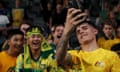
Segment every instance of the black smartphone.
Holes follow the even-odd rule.
[[[82,11],[75,14],[72,16],[74,17],[79,14],[83,12],[84,12],[84,7],[82,2],[80,1],[82,0],[68,0],[68,8],[74,8],[82,10]],[[78,20],[84,18],[82,17],[81,17],[76,20]]]
[[[84,7],[82,2],[80,1],[82,0],[68,0],[68,8],[74,8],[84,10]]]

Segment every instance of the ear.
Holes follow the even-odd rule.
[[[10,40],[8,40],[10,39],[6,40],[7,44],[10,45]]]
[[[97,35],[98,34],[98,30],[96,29],[94,29],[94,34]]]

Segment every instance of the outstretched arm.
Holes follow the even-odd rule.
[[[71,33],[79,23],[80,23],[86,19],[86,15],[88,14],[84,13],[80,13],[82,11],[79,9],[71,8],[69,9],[68,10],[66,19],[65,28],[63,34],[57,47],[56,54],[56,56],[58,64],[59,65],[63,64],[64,62],[68,60],[69,56],[68,54],[67,56],[67,44]],[[80,14],[76,15],[75,14],[79,12]],[[81,17],[82,17],[82,19],[78,19]]]

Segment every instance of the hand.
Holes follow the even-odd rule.
[[[77,25],[86,19],[87,15],[87,14],[88,13],[84,12],[81,13],[80,12],[82,11],[79,9],[71,8],[69,9],[68,10],[66,20],[65,26],[64,33],[68,34],[72,32]],[[79,12],[80,13],[80,14],[79,14],[75,16],[74,15]],[[80,18],[82,19],[79,19]]]

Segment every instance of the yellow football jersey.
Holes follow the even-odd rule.
[[[76,50],[72,51],[69,52],[72,57],[72,60],[73,64],[71,69],[70,67],[70,72],[120,72],[120,60],[116,53],[106,50],[105,50],[101,48],[98,49],[95,49],[97,50],[91,52],[81,51],[83,50],[79,51],[74,51]]]

